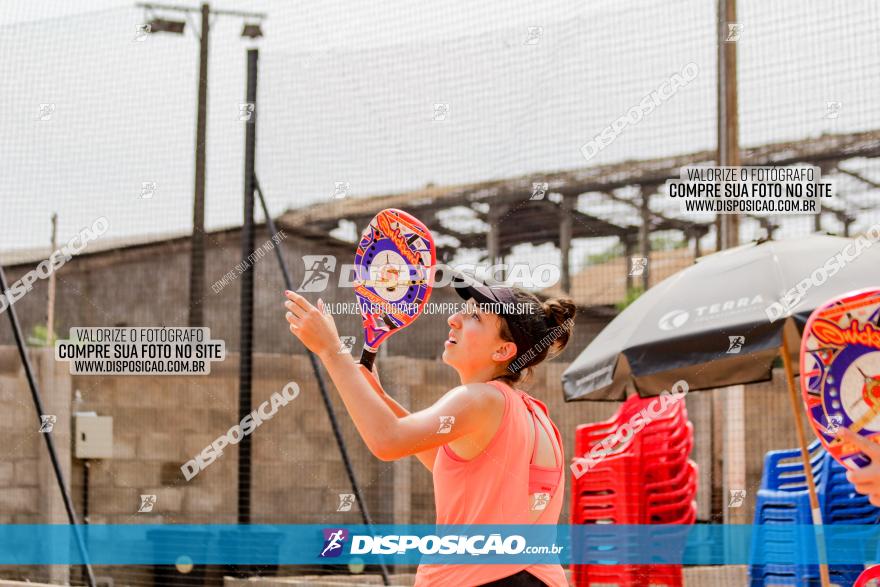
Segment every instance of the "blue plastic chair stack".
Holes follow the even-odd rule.
[[[880,508],[871,504],[868,497],[855,491],[854,487],[846,478],[846,468],[831,457],[827,457],[828,471],[823,489],[825,500],[823,511],[823,521],[827,523],[850,524],[875,524],[880,523]]]
[[[816,559],[815,544],[806,545],[795,543],[792,532],[775,532],[766,526],[779,525],[812,525],[808,491],[799,449],[768,452],[765,456],[761,487],[758,492],[754,524],[764,526],[753,534],[752,555],[761,551],[766,560],[779,561],[796,561],[796,548],[802,548],[802,557]],[[811,465],[824,524],[880,524],[880,509],[870,504],[867,497],[857,493],[846,478],[846,469],[826,453],[817,439],[809,447]],[[806,565],[793,562],[775,562],[749,565],[750,587],[762,587],[766,585],[784,585],[807,586],[819,585],[819,565]],[[851,585],[865,567],[860,564],[829,566],[832,583],[843,586]]]

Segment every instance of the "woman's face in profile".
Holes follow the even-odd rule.
[[[505,343],[500,336],[500,318],[495,314],[480,311],[478,306],[474,299],[470,298],[467,302],[466,308],[450,316],[447,321],[450,328],[444,347],[442,358],[443,362],[460,371],[464,370],[468,372],[482,368],[497,361],[493,356],[501,345]]]

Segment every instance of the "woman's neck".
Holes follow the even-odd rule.
[[[498,373],[494,367],[481,369],[468,373],[459,372],[461,384],[464,385],[471,383],[484,383],[498,378],[505,374],[501,373]]]

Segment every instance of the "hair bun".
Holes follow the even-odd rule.
[[[572,300],[568,298],[551,298],[541,304],[543,310],[554,326],[563,324],[567,321],[575,316],[576,312],[576,306]]]
[[[577,309],[572,299],[566,298],[551,298],[541,304],[542,308],[546,316],[546,323],[556,339],[553,344],[553,356],[557,356],[564,348],[568,342],[574,325],[574,319]]]

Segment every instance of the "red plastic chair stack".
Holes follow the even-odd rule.
[[[693,426],[688,420],[684,401],[671,401],[662,412],[660,398],[641,398],[632,395],[609,421],[578,426],[575,437],[575,458],[595,455],[584,473],[573,480],[571,524],[694,524],[696,516],[697,465],[688,458],[693,445]],[[572,565],[573,578],[577,586],[606,585],[653,585],[682,586],[681,565]],[[641,411],[645,426],[638,432],[624,430],[620,438],[614,438],[625,423],[633,429],[634,418]]]

